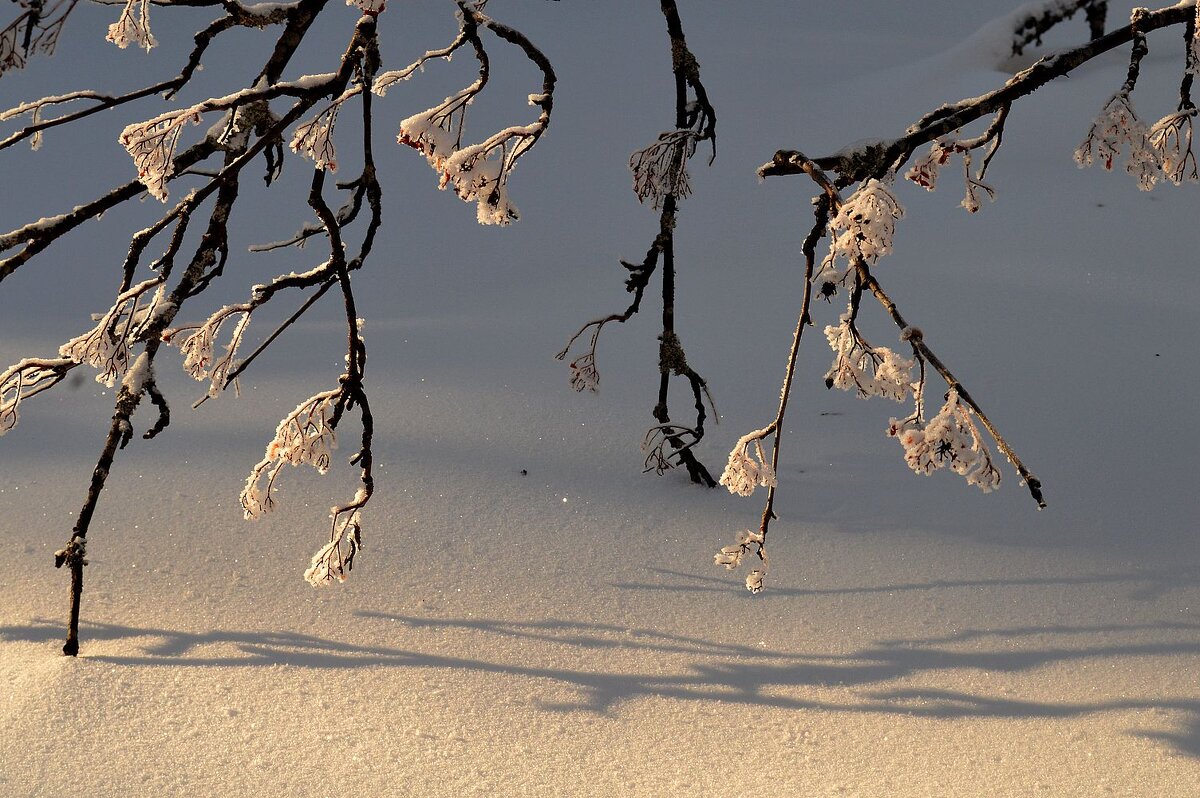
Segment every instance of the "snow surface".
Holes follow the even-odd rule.
[[[472,80],[470,59],[435,65],[379,102],[384,202],[395,218],[358,281],[376,431],[376,494],[363,514],[365,548],[346,584],[315,590],[301,576],[326,533],[328,507],[353,495],[357,471],[338,460],[326,476],[288,468],[273,517],[246,523],[236,497],[278,419],[305,397],[334,386],[345,344],[335,301],[283,339],[242,380],[243,393],[187,408],[204,390],[162,356],[155,373],[174,404],[171,428],[120,453],[91,529],[80,658],[60,656],[68,580],[50,564],[70,530],[111,413],[112,393],[82,376],[22,405],[22,423],[0,442],[0,684],[0,795],[462,796],[1196,796],[1200,782],[1200,572],[1195,426],[1196,186],[1139,192],[1127,174],[1075,169],[1071,153],[1125,73],[1120,57],[1076,73],[1016,106],[989,178],[1000,196],[974,216],[962,212],[952,170],[934,192],[898,185],[907,214],[875,273],[1045,483],[1049,509],[1038,513],[1009,470],[999,491],[985,496],[952,475],[913,476],[884,430],[895,405],[823,388],[831,353],[815,328],[805,343],[784,445],[767,589],[754,597],[712,557],[760,514],[762,491],[749,500],[638,472],[656,379],[653,303],[631,324],[605,328],[598,352],[601,393],[576,395],[554,353],[582,321],[625,306],[619,257],[637,261],[657,228],[656,214],[637,206],[623,162],[672,118],[664,38],[654,5],[618,16],[600,4],[496,3],[488,11],[544,43],[561,81],[550,130],[512,178],[524,218],[507,230],[477,229],[468,208],[430,186],[426,166],[406,148],[385,146],[399,120]],[[719,117],[717,163],[692,165],[694,190],[679,214],[679,328],[691,364],[709,379],[724,417],[700,451],[716,472],[739,436],[770,421],[800,293],[796,262],[811,187],[795,177],[756,183],[753,170],[781,146],[821,155],[857,138],[894,136],[934,105],[982,93],[1006,77],[950,46],[997,12],[989,4],[931,3],[928,18],[891,3],[830,4],[803,13],[782,0],[758,13],[716,2],[682,3],[683,20]],[[7,280],[0,294],[0,362],[51,352],[104,308],[129,235],[159,210],[146,202],[81,231]],[[125,118],[79,154],[50,134],[41,153],[3,153],[5,168],[30,194],[0,197],[5,230],[78,201],[22,170],[82,157],[80,193],[129,179],[129,160],[112,143]],[[101,41],[108,10],[79,9],[56,60],[0,83],[7,107],[39,89],[64,91],[49,74],[91,37],[142,71],[187,40],[159,8],[155,53],[121,52]],[[1153,38],[1136,101],[1150,119],[1173,108],[1180,50],[1174,34]],[[184,309],[194,322],[277,273],[312,268],[313,247],[263,266],[246,254],[210,306]],[[400,38],[401,5],[379,17],[400,65],[448,38],[444,10]],[[244,244],[284,238],[307,219],[302,188],[293,205],[265,193]],[[499,54],[495,79],[518,99],[495,103],[496,130],[519,119],[536,74],[504,82]],[[883,346],[898,332],[870,307],[863,332]],[[625,42],[618,61],[598,70],[614,37]],[[837,323],[838,304],[819,307],[818,325]],[[307,169],[292,157],[289,177],[304,187]],[[33,301],[49,283],[55,303]]]

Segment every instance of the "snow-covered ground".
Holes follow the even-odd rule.
[[[111,411],[111,393],[90,381],[36,398],[0,445],[0,684],[0,795],[717,796],[1195,796],[1200,788],[1200,505],[1195,488],[1196,303],[1196,186],[1140,193],[1126,174],[1076,169],[1070,155],[1125,72],[1120,56],[1086,68],[1016,105],[990,176],[999,198],[974,217],[962,212],[953,171],[936,193],[901,185],[896,251],[875,272],[1045,483],[1049,508],[1039,514],[1010,471],[1000,492],[985,496],[948,473],[914,477],[883,430],[897,405],[825,391],[829,351],[819,333],[806,340],[785,447],[767,590],[753,597],[711,557],[760,515],[760,501],[692,487],[680,474],[642,475],[639,446],[656,390],[655,308],[601,339],[601,393],[577,396],[553,355],[583,320],[625,307],[619,258],[641,259],[658,219],[633,198],[623,161],[672,118],[666,42],[655,4],[491,2],[488,10],[542,42],[561,75],[552,131],[513,174],[512,193],[525,218],[509,230],[474,228],[474,209],[435,191],[433,175],[408,149],[381,146],[391,227],[358,282],[376,427],[377,493],[364,515],[366,547],[346,584],[315,590],[300,577],[325,533],[328,507],[353,493],[356,469],[284,472],[280,509],[265,521],[244,522],[236,496],[281,415],[338,377],[343,340],[334,305],[286,335],[233,395],[187,410],[202,388],[181,373],[163,377],[176,410],[166,434],[121,453],[91,529],[79,659],[61,657],[67,578],[51,565],[75,518]],[[681,4],[684,24],[718,114],[718,161],[694,168],[695,193],[680,211],[678,325],[692,365],[708,378],[723,416],[700,453],[717,470],[737,437],[771,419],[801,290],[797,262],[812,186],[796,177],[756,183],[753,169],[781,146],[821,155],[857,139],[896,135],[933,105],[996,87],[1006,76],[956,44],[998,11],[991,4],[933,3],[919,21],[903,3],[829,3],[809,17],[783,0],[754,10],[713,1]],[[0,295],[0,361],[50,352],[103,307],[128,231],[158,209],[148,202],[79,233],[5,282]],[[4,173],[29,189],[0,196],[1,228],[61,210],[130,171],[107,128],[79,153],[50,137],[40,153],[3,152]],[[84,9],[58,57],[0,82],[4,105],[56,87],[74,51],[127,64],[147,55],[97,46],[113,9]],[[1134,103],[1151,120],[1174,109],[1181,47],[1174,33],[1155,38]],[[451,31],[441,3],[389,7],[397,61]],[[389,93],[384,131],[471,74],[459,59],[413,82],[414,99]],[[302,196],[291,207],[266,193],[244,243],[282,237],[306,217]],[[312,249],[261,266],[247,256],[226,278],[229,300],[262,274],[311,266]],[[29,178],[56,159],[88,158],[75,190]],[[524,114],[525,73],[491,112]],[[872,306],[867,333],[884,345],[896,334]],[[171,11],[154,7],[156,35],[169,46]],[[347,8],[330,34],[336,42],[355,20]],[[819,325],[836,320],[838,304],[819,307]],[[409,11],[436,33],[399,24]]]

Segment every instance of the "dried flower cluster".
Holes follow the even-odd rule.
[[[236,354],[250,320],[251,308],[249,304],[227,305],[213,314],[191,334],[181,335],[179,329],[165,331],[162,336],[165,343],[177,345],[184,357],[182,365],[185,372],[198,381],[211,380],[207,395],[214,398],[223,390]],[[238,317],[230,340],[221,356],[214,361],[215,345],[221,327],[234,316]]]
[[[116,22],[109,26],[106,39],[124,50],[132,43],[149,52],[158,43],[151,33],[148,9],[151,0],[128,0]]]
[[[846,284],[854,269],[853,265],[859,258],[873,264],[879,257],[891,253],[896,221],[904,217],[903,208],[887,185],[879,180],[872,178],[864,182],[855,193],[843,203],[828,224],[830,248],[816,277],[817,283]]]
[[[353,567],[353,562],[357,552],[363,548],[361,532],[361,507],[367,500],[366,492],[360,488],[350,509],[335,507],[331,508],[331,539],[313,557],[309,567],[304,573],[305,580],[315,587],[327,586],[335,581],[344,582],[348,573]]]
[[[1193,107],[1164,117],[1154,124],[1147,133],[1147,145],[1153,154],[1164,177],[1177,186],[1185,181],[1192,182],[1200,182],[1200,174],[1197,169],[1197,160],[1193,150],[1194,121],[1197,115],[1197,109]]]
[[[0,373],[0,437],[14,428],[19,421],[19,406],[22,400],[48,389],[62,380],[67,371],[77,364],[71,358],[50,359],[26,358]]]
[[[860,398],[879,396],[902,402],[912,390],[912,371],[915,360],[903,358],[888,348],[871,346],[859,334],[849,313],[845,313],[837,326],[827,326],[824,332],[835,357],[831,367],[825,376],[826,386],[855,391]]]
[[[632,154],[629,163],[633,176],[633,189],[641,203],[649,199],[653,208],[659,211],[666,196],[674,195],[679,201],[691,194],[690,178],[687,168],[687,162],[696,149],[696,132],[692,130],[674,130],[661,133],[655,143]]]
[[[765,547],[765,535],[761,532],[756,532],[749,530],[741,530],[736,537],[737,544],[725,546],[714,556],[714,564],[724,567],[728,570],[734,570],[739,566],[752,547],[756,547],[756,552],[763,564],[762,568],[752,570],[747,576],[745,582],[746,588],[753,594],[759,593],[763,588],[768,565],[768,560]]]
[[[317,394],[301,403],[280,421],[274,437],[268,445],[263,459],[253,467],[239,498],[247,520],[260,518],[273,509],[275,501],[273,495],[276,479],[284,465],[311,465],[321,474],[327,473],[331,460],[331,454],[337,443],[333,420],[336,404],[342,393],[340,388]]]
[[[1121,89],[1103,107],[1074,155],[1076,163],[1081,167],[1089,166],[1098,161],[1107,170],[1111,170],[1124,151],[1126,171],[1136,179],[1139,188],[1144,191],[1152,190],[1160,172],[1157,160],[1147,141],[1148,128],[1138,119],[1127,89]]]
[[[341,103],[335,103],[327,109],[308,122],[298,125],[289,146],[293,151],[301,154],[313,161],[316,169],[326,169],[332,172],[337,172],[337,158],[332,136]]]
[[[120,295],[109,310],[100,316],[95,327],[63,344],[59,350],[59,355],[78,363],[90,365],[98,370],[95,380],[111,389],[129,367],[131,346],[136,339],[139,329],[151,318],[163,299],[162,278],[152,278],[131,288]],[[152,289],[156,289],[148,302],[139,304],[139,300]]]
[[[174,174],[174,153],[184,126],[188,123],[199,124],[202,113],[195,107],[168,112],[147,121],[128,125],[119,136],[119,141],[133,159],[138,172],[138,180],[142,182],[149,194],[162,202],[168,199],[167,182]]]
[[[506,225],[519,219],[519,211],[508,197],[507,180],[518,158],[532,147],[545,130],[552,101],[548,92],[529,95],[529,105],[541,107],[542,113],[538,120],[528,125],[513,126],[497,132],[480,143],[464,147],[461,143],[465,124],[466,105],[482,90],[482,79],[435,106],[401,121],[397,142],[419,151],[439,175],[439,189],[451,187],[464,202],[476,202],[478,223],[488,225]],[[385,87],[390,84],[377,84],[376,92]]]
[[[934,191],[941,168],[948,163],[953,153],[952,149],[942,140],[937,140],[932,143],[928,152],[923,156],[916,159],[904,177],[929,191]]]
[[[1002,478],[996,467],[968,408],[961,403],[957,390],[952,388],[948,393],[946,401],[937,414],[926,423],[915,417],[903,420],[889,419],[888,435],[897,439],[904,449],[906,463],[915,473],[927,476],[946,466],[986,493],[998,488]]]
[[[740,438],[730,453],[726,466],[719,480],[719,484],[724,485],[731,493],[742,496],[750,496],[758,486],[772,488],[776,483],[776,476],[773,468],[765,456],[760,442],[765,435],[761,429]],[[753,446],[753,457],[750,451]]]

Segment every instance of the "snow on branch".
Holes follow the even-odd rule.
[[[466,42],[471,42],[480,65],[479,76],[475,82],[436,105],[401,121],[397,142],[420,152],[439,175],[439,188],[452,187],[461,200],[477,203],[477,221],[485,225],[506,225],[519,218],[519,212],[508,196],[508,178],[518,159],[534,146],[549,124],[556,78],[550,62],[523,34],[484,15],[478,8],[459,3],[462,24],[459,35],[450,46],[439,51],[430,51],[404,70],[383,74],[375,82],[375,93],[382,94],[393,84],[408,77],[428,60],[435,57],[448,57]],[[482,28],[519,47],[543,74],[542,92],[528,95],[529,105],[541,108],[538,118],[530,124],[510,126],[473,145],[463,146],[467,107],[487,85],[490,68],[488,56],[478,32]]]
[[[1039,0],[1027,4],[1011,13],[1011,19],[1017,20],[1013,31],[1012,54],[1019,57],[1029,45],[1042,45],[1042,35],[1063,21],[1073,18],[1079,11],[1083,11],[1089,28],[1089,38],[1093,40],[1101,37],[1104,33],[1104,28],[1107,11],[1107,0]]]

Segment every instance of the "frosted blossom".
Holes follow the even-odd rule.
[[[184,356],[183,369],[197,381],[211,380],[207,395],[215,398],[225,386],[225,382],[250,319],[251,306],[246,304],[224,306],[191,333],[186,335],[180,335],[181,330],[170,330],[163,333],[165,343],[177,345]],[[231,338],[222,355],[214,360],[216,338],[225,322],[240,314]]]
[[[838,326],[827,326],[824,332],[835,357],[832,365],[824,377],[827,387],[855,391],[860,398],[879,396],[902,402],[911,390],[914,360],[904,358],[888,348],[871,346],[855,331],[849,314],[843,314]]]
[[[348,572],[352,570],[354,557],[362,547],[361,532],[361,509],[346,510],[332,509],[333,518],[331,540],[320,549],[313,557],[309,567],[304,573],[305,580],[315,587],[327,586],[334,581],[344,582]],[[356,501],[366,502],[365,492],[360,490]]]
[[[745,582],[746,587],[751,594],[756,594],[762,591],[764,587],[764,579],[766,575],[765,571],[761,569],[753,569],[747,576]]]
[[[882,255],[891,253],[896,221],[904,217],[904,211],[897,199],[883,182],[873,178],[868,180],[843,204],[829,224],[833,255],[851,259],[859,257],[874,263]]]
[[[905,450],[905,461],[914,472],[926,476],[943,467],[947,467],[967,479],[968,484],[976,486],[986,493],[998,489],[1001,477],[967,407],[960,402],[957,391],[952,389],[939,413],[923,425],[916,419],[898,420],[894,418],[889,421],[888,435],[897,439]]]
[[[904,177],[929,191],[934,191],[941,167],[949,162],[953,150],[947,148],[942,141],[934,141],[926,155],[916,160],[911,168],[905,173]]]
[[[1194,123],[1197,111],[1194,107],[1167,116],[1155,123],[1150,129],[1147,135],[1148,144],[1165,177],[1177,186],[1185,181],[1196,182],[1200,179],[1197,169],[1197,160],[1192,148]]]
[[[277,476],[285,464],[296,466],[305,464],[313,466],[321,474],[327,473],[331,460],[331,451],[336,448],[336,434],[331,422],[336,403],[341,394],[340,388],[320,393],[302,402],[278,424],[275,436],[267,446],[264,458],[252,469],[239,499],[247,519],[257,519],[273,509],[274,499],[272,493]]]
[[[166,113],[145,122],[132,124],[126,127],[119,136],[119,140],[133,159],[138,172],[138,178],[152,196],[164,203],[168,197],[166,183],[174,172],[173,155],[184,126],[188,123],[199,124],[202,117],[197,105],[190,108]]]
[[[1148,143],[1148,129],[1138,118],[1133,108],[1128,90],[1122,88],[1104,106],[1093,123],[1085,139],[1076,150],[1074,156],[1076,162],[1081,168],[1092,165],[1098,160],[1106,170],[1110,170],[1123,151],[1127,150],[1126,171],[1137,179],[1139,189],[1150,191],[1161,176],[1158,161]]]
[[[310,121],[298,126],[289,145],[292,150],[305,156],[314,161],[316,169],[326,169],[331,172],[337,172],[336,153],[332,136],[341,104],[335,104]]]
[[[31,358],[22,360],[0,373],[0,437],[14,428],[19,420],[19,406],[22,400],[48,389],[61,381],[68,370],[75,365],[75,361],[68,358],[52,359],[35,359]]]
[[[110,388],[114,387],[118,378],[123,376],[129,367],[130,349],[142,325],[151,315],[162,300],[162,278],[152,278],[120,294],[112,307],[99,317],[95,327],[63,344],[59,349],[60,357],[92,366],[98,370],[96,381]],[[160,287],[148,303],[139,304],[139,300],[150,288]]]
[[[109,27],[106,39],[124,50],[131,44],[135,44],[149,52],[157,43],[150,30],[148,11],[150,0],[128,0],[121,13],[118,20]]]
[[[534,145],[547,126],[552,99],[546,94],[530,94],[530,103],[542,107],[543,111],[536,122],[528,125],[510,127],[499,131],[478,144],[462,147],[461,142],[466,106],[482,87],[479,81],[447,99],[439,105],[403,120],[397,141],[420,151],[439,175],[439,189],[451,187],[463,201],[477,203],[477,222],[487,225],[506,225],[519,218],[519,211],[508,197],[507,180],[518,159]]]
[[[760,439],[755,439],[762,430],[748,434],[739,439],[729,456],[727,464],[719,481],[720,484],[726,486],[730,493],[745,496],[751,495],[757,486],[772,487],[776,486],[776,475],[771,465],[765,458]],[[754,456],[749,452],[752,445],[754,449]]]

